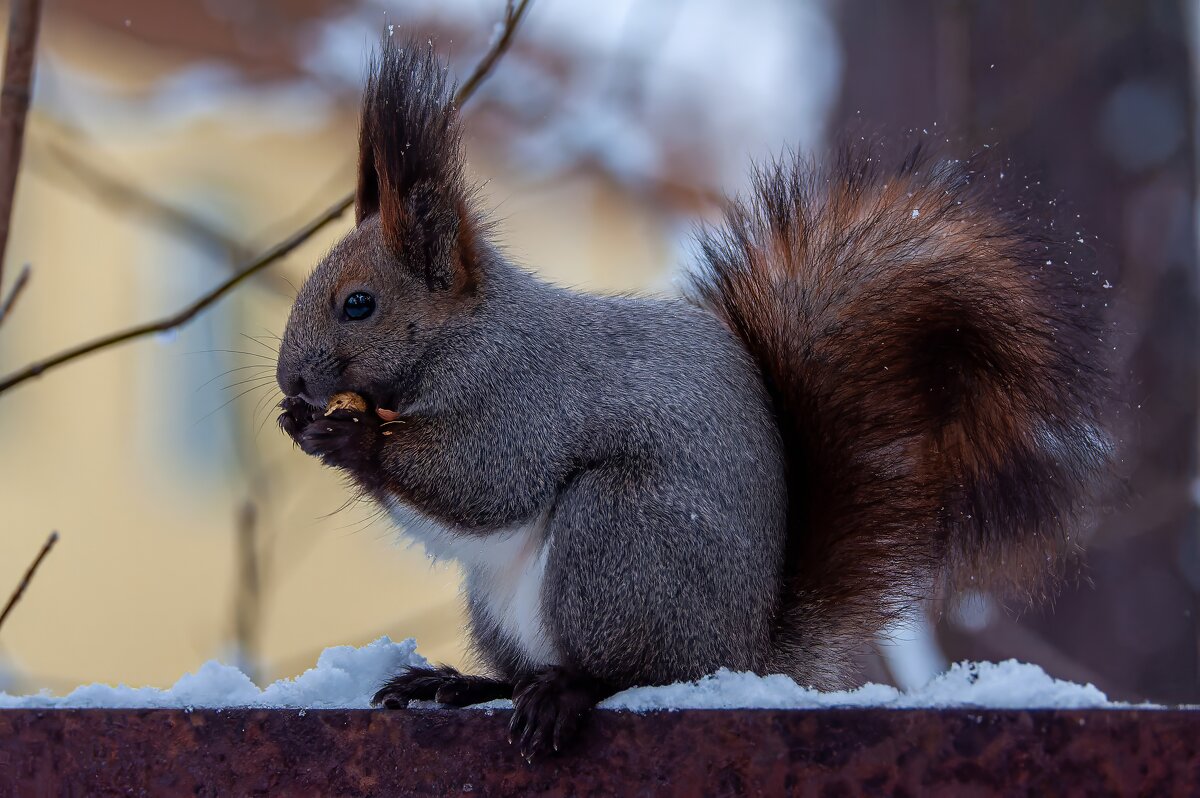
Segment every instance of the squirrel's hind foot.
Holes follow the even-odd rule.
[[[404,709],[411,700],[435,701],[448,706],[463,707],[492,700],[512,698],[514,685],[496,679],[463,674],[448,666],[433,667],[412,667],[392,678],[379,689],[372,700],[373,704],[388,709]]]
[[[569,668],[553,667],[517,681],[513,694],[514,711],[509,728],[509,742],[519,746],[521,754],[528,762],[542,755],[559,751],[573,740],[581,728],[586,717],[597,703],[612,694],[614,690],[595,678]]]

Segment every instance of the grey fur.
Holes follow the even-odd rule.
[[[362,480],[379,498],[398,496],[415,511],[463,535],[488,536],[547,517],[544,545],[549,547],[542,602],[545,620],[564,661],[619,686],[658,683],[701,676],[721,666],[760,671],[767,661],[785,541],[785,496],[779,440],[756,367],[734,337],[711,315],[683,301],[585,295],[552,287],[508,263],[492,249],[479,259],[474,312],[448,322],[423,343],[417,370],[405,354],[403,387],[346,379],[337,357],[312,357],[315,341],[329,338],[325,296],[345,263],[341,246],[313,273],[296,303],[281,350],[280,385],[290,385],[294,371],[304,373],[311,404],[323,405],[335,390],[353,389],[372,397],[404,396],[397,408],[408,418],[419,418],[430,440],[417,457],[403,445],[382,446],[380,467],[387,480]],[[517,680],[528,665],[520,649],[473,611],[475,645],[500,676]],[[363,342],[339,341],[339,351],[367,348],[374,370],[393,353],[372,350],[380,334],[343,324],[366,335]]]

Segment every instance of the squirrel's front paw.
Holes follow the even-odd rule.
[[[312,423],[323,414],[320,409],[297,397],[287,397],[279,405],[281,412],[278,418],[278,423],[281,429],[299,445],[302,432]]]
[[[295,440],[305,453],[318,457],[328,465],[353,471],[359,474],[370,473],[375,470],[376,456],[375,448],[378,431],[378,421],[372,414],[351,409],[342,409],[323,415],[319,414],[300,430]]]

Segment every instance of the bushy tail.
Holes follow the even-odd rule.
[[[1109,469],[1113,446],[1102,420],[1110,386],[1102,352],[1111,348],[1081,275],[1083,255],[1029,228],[1035,210],[1019,200],[1006,207],[998,182],[965,162],[936,161],[918,152],[890,167],[871,152],[847,151],[830,167],[815,169],[788,158],[758,171],[752,199],[732,204],[725,227],[702,236],[703,265],[692,278],[692,298],[724,320],[757,359],[772,398],[786,449],[790,496],[788,579],[778,621],[774,668],[818,687],[845,684],[855,650],[945,579],[1014,583],[1030,594],[1042,589]]]

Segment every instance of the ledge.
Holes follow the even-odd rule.
[[[1012,791],[1144,794],[1190,793],[1200,788],[1200,712],[1183,710],[693,710],[644,714],[599,711],[574,750],[554,759],[527,765],[505,741],[509,711],[229,710],[0,710],[0,796],[69,793],[194,794],[482,794],[486,795],[665,794],[784,794],[796,791],[818,794],[971,794]]]

